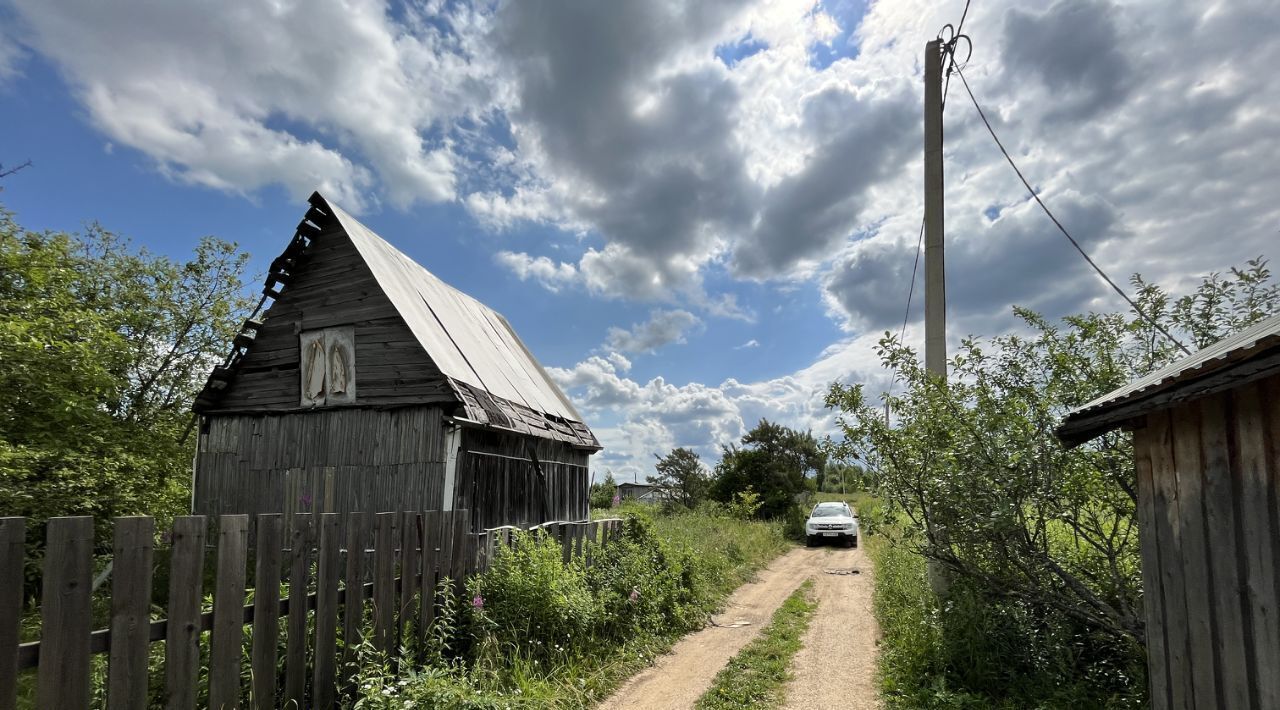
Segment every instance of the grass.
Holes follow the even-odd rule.
[[[442,707],[459,708],[587,708],[609,695],[621,682],[648,665],[691,628],[677,619],[693,619],[695,624],[722,605],[724,598],[780,553],[791,547],[779,524],[734,519],[715,507],[667,514],[657,507],[634,504],[593,513],[593,518],[634,516],[642,519],[660,543],[667,564],[680,566],[680,588],[689,590],[676,607],[662,613],[666,623],[646,623],[618,638],[600,639],[581,634],[555,641],[548,634],[528,634],[502,642],[500,648],[476,650],[474,661],[445,668],[418,668],[395,674],[370,667],[358,708]],[[624,595],[621,599],[599,599],[594,614],[612,614],[635,607]],[[638,597],[640,606],[650,597],[648,589]]]
[[[791,678],[790,667],[792,659],[802,646],[801,640],[818,605],[811,598],[812,580],[806,580],[774,613],[770,623],[757,638],[736,655],[716,677],[711,687],[698,701],[697,707],[702,710],[725,710],[741,708],[769,708],[780,707],[784,700],[782,691],[785,683]]]

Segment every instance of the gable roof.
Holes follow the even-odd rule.
[[[466,420],[486,426],[549,438],[596,450],[602,448],[575,408],[530,352],[504,317],[475,299],[451,287],[317,192],[308,200],[312,206],[299,228],[300,238],[319,229],[342,229],[418,342],[446,378],[463,407]],[[277,275],[277,266],[298,249],[293,244],[273,266],[265,293],[278,295],[273,282],[288,284],[288,274]],[[224,369],[232,369],[244,353],[233,353]]]
[[[1070,445],[1077,445],[1120,426],[1125,422],[1148,412],[1188,400],[1228,389],[1246,382],[1280,372],[1280,315],[1276,315],[1202,349],[1144,377],[1133,381],[1070,412],[1056,431],[1058,437]]]

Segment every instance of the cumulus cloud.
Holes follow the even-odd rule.
[[[549,290],[554,292],[577,281],[579,276],[577,268],[572,264],[562,262],[556,263],[546,256],[532,257],[528,254],[505,251],[501,251],[495,254],[495,261],[510,270],[521,280],[535,280]]]
[[[753,382],[743,382],[730,378],[715,386],[694,382],[678,385],[658,376],[643,383],[627,378],[625,368],[615,365],[615,355],[590,357],[569,368],[547,368],[551,376],[562,387],[590,422],[605,448],[593,464],[626,475],[651,473],[653,454],[663,454],[676,447],[692,448],[711,464],[719,458],[723,447],[735,443],[763,417],[795,428],[808,429],[820,436],[835,432],[833,414],[824,408],[823,398],[831,381],[864,382],[872,396],[888,387],[888,379],[871,352],[875,338],[848,338],[828,348],[813,364],[791,375]]]
[[[605,346],[614,351],[638,353],[651,353],[669,344],[687,342],[686,337],[689,332],[702,325],[701,319],[688,311],[676,309],[677,310],[656,310],[651,312],[649,320],[635,324],[629,329],[611,327],[608,331]]]
[[[51,2],[19,0],[16,4],[32,47],[58,62],[95,123],[112,141],[141,150],[176,179],[230,191],[248,191],[279,183],[299,197],[318,187],[358,210],[384,197],[398,206],[453,199],[458,187],[459,156],[455,153],[453,125],[487,106],[487,90],[469,59],[468,39],[478,18],[468,10],[452,12],[429,6],[430,18],[414,9],[395,21],[380,2],[359,2],[155,4],[132,0],[107,4],[83,0]]]
[[[0,88],[19,74],[19,65],[23,57],[23,51],[11,31],[0,27]],[[6,20],[6,14],[0,13],[0,20]],[[11,24],[6,21],[6,25]]]

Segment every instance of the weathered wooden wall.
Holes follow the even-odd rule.
[[[443,493],[445,447],[442,409],[434,406],[383,409],[341,408],[282,414],[210,416],[201,432],[195,472],[194,510],[197,514],[266,513],[308,513],[440,509]]]
[[[301,257],[307,261],[265,314],[265,319],[227,391],[216,405],[204,411],[285,411],[301,409],[299,370],[299,333],[304,330],[349,325],[355,326],[355,370],[358,383],[357,404],[365,406],[458,401],[443,377],[378,284],[346,233],[336,228],[317,235]]]
[[[1147,415],[1145,425],[1135,431],[1135,442],[1152,706],[1156,708],[1280,708],[1280,377],[1273,377]]]
[[[508,525],[527,526],[549,521],[575,521],[587,519],[589,513],[588,490],[589,485],[588,452],[554,441],[466,427],[463,432],[456,470],[453,507],[472,510],[473,529],[484,529]],[[538,465],[534,465],[529,447],[536,456]]]

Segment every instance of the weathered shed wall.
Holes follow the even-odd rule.
[[[1152,706],[1156,708],[1280,708],[1280,436],[1280,375],[1145,415],[1145,425],[1135,431],[1135,442]]]
[[[289,516],[296,512],[371,512],[440,509],[443,498],[445,447],[442,410],[435,406],[382,409],[341,408],[282,414],[250,415],[221,415],[209,417],[200,435],[195,475],[194,506],[196,514],[210,514],[282,512]]]
[[[265,319],[226,393],[216,405],[204,411],[285,411],[300,410],[299,337],[300,331],[347,325],[355,325],[355,370],[358,383],[357,405],[389,405],[458,401],[439,371],[379,285],[347,235],[336,226],[314,237],[302,257],[306,262],[294,271],[295,277],[265,314]]]
[[[588,490],[589,485],[588,452],[546,439],[491,431],[468,427],[462,430],[456,470],[453,507],[472,510],[473,530],[509,525],[526,526],[552,520],[567,521],[585,520],[589,515]]]

